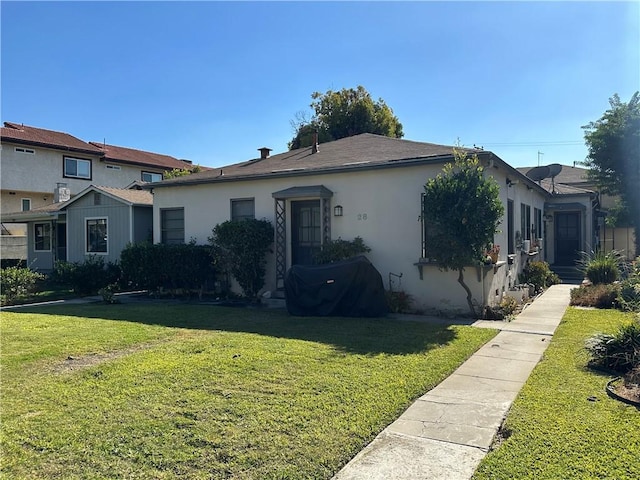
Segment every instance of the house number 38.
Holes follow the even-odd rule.
[[[360,213],[362,214],[357,214],[357,220],[359,221],[363,220],[367,220],[367,214],[365,213]]]

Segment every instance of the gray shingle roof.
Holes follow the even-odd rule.
[[[339,170],[376,168],[420,161],[447,161],[451,159],[454,147],[392,138],[373,134],[366,133],[330,142],[320,144],[318,153],[312,153],[311,146],[271,156],[264,159],[258,158],[212,170],[151,184],[152,188],[165,186],[215,182],[237,179],[293,175],[297,174],[329,172]],[[476,150],[460,149],[470,152],[482,153]]]

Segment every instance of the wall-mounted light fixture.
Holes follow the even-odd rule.
[[[506,183],[508,187],[510,187],[514,185],[518,185],[519,184],[519,180],[511,180],[510,178],[506,178]]]
[[[339,217],[339,216],[343,216],[343,207],[340,205],[336,205],[334,208],[334,216]]]

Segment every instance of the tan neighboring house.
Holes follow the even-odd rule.
[[[91,185],[100,185],[108,187],[124,188],[135,182],[148,182],[161,180],[163,172],[174,169],[193,168],[191,162],[164,155],[94,142],[86,142],[66,133],[9,122],[5,122],[1,130],[0,175],[0,212],[2,223],[2,235],[0,239],[0,259],[27,259],[27,222],[16,222],[10,218],[11,214],[55,208],[54,204],[71,199]],[[59,239],[59,250],[53,253],[57,259],[65,259],[66,248],[61,240],[67,236],[63,230],[64,226],[52,219],[50,225],[52,235]]]

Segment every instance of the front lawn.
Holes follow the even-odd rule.
[[[505,425],[509,437],[483,460],[475,474],[474,479],[598,479],[635,480],[640,478],[640,410],[608,397],[605,391],[606,382],[613,377],[587,369],[588,355],[584,348],[585,340],[597,332],[613,333],[621,323],[630,319],[630,315],[612,310],[590,310],[569,308],[555,334],[542,362],[537,366],[510,410]]]
[[[292,318],[281,312],[166,303],[143,305],[91,305],[61,306],[2,313],[2,432],[1,449],[3,478],[112,478],[267,479],[274,478],[329,479],[416,398],[440,382],[496,332],[464,326],[444,326],[384,319]]]

